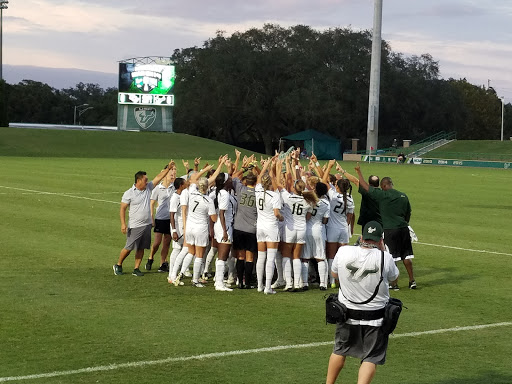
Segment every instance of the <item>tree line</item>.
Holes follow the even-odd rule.
[[[363,149],[366,136],[369,81],[372,39],[371,31],[356,31],[350,28],[336,28],[320,31],[301,25],[286,28],[272,24],[229,35],[220,31],[201,46],[174,50],[172,55],[176,68],[174,130],[242,146],[246,143],[262,143],[269,154],[279,138],[298,131],[314,129],[341,139],[360,138]],[[462,79],[440,79],[438,62],[429,54],[408,57],[392,51],[387,41],[382,42],[382,54],[379,129],[379,147],[390,147],[394,138],[416,141],[442,131],[456,131],[458,139],[499,139],[501,123],[501,102],[493,88],[473,85]],[[94,108],[83,115],[82,123],[93,125],[116,125],[117,111],[117,88],[103,90],[98,85],[80,83],[74,88],[57,90],[43,83],[25,80],[17,85],[2,84],[2,94],[7,94],[6,106],[1,109],[11,122],[56,123],[72,124],[74,106],[87,103]],[[506,118],[505,137],[512,136],[512,120]],[[510,116],[512,105],[506,104],[506,116]]]

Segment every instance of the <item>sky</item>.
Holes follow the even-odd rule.
[[[31,65],[56,68],[73,68],[114,73],[118,70],[117,61],[142,56],[170,56],[175,49],[199,46],[219,30],[230,33],[255,27],[260,28],[266,23],[275,23],[285,27],[302,24],[321,30],[333,27],[350,27],[356,30],[373,29],[374,0],[194,0],[9,0],[8,9],[3,11],[3,63],[11,65]],[[467,79],[472,84],[492,87],[508,103],[512,101],[512,0],[383,0],[382,38],[391,44],[392,50],[408,56],[429,53],[439,63],[441,78]]]

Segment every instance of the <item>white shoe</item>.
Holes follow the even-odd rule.
[[[293,285],[286,285],[284,289],[282,290],[285,291],[292,291],[293,289]]]
[[[183,285],[183,282],[182,284],[181,279],[183,275],[180,273],[179,273],[176,278],[173,282],[174,286]]]
[[[204,273],[201,275],[201,279],[207,281],[208,279],[207,273]]]
[[[259,292],[263,292],[265,288],[263,287],[265,286],[258,286],[257,291]]]
[[[223,285],[221,286],[215,286],[215,290],[218,291],[231,292],[234,290],[230,288]]]
[[[169,284],[174,284],[174,281],[168,278],[168,280],[167,278]],[[177,285],[183,286],[184,284],[183,282],[179,281],[178,281]]]
[[[201,288],[205,287],[204,286],[204,285],[198,282],[194,283],[193,281],[192,284],[194,287]]]
[[[280,281],[276,280],[272,285],[271,288],[274,289],[280,288],[285,286],[286,284],[286,282],[284,281]]]
[[[275,290],[271,289],[269,290],[265,289],[264,292],[265,295],[272,295],[278,293]]]
[[[230,285],[234,284],[235,283],[235,279],[233,277],[229,277],[227,280],[227,284]]]
[[[188,278],[192,277],[192,272],[191,274],[188,270],[184,272],[183,275],[184,276]]]

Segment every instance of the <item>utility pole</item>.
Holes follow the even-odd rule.
[[[3,59],[2,55],[3,47],[3,38],[2,34],[3,24],[3,10],[8,8],[8,0],[0,0],[0,80],[3,80],[3,74],[2,70],[3,66]]]
[[[377,150],[378,146],[378,131],[379,109],[380,87],[381,57],[381,47],[382,41],[381,37],[383,0],[375,0],[372,48],[370,78],[368,114],[367,139],[367,153],[371,154],[372,149]]]

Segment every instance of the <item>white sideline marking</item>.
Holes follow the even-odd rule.
[[[116,204],[120,204],[120,201],[115,201],[117,202],[111,201],[91,198],[62,193],[47,192],[34,190],[19,188],[3,186],[0,186],[0,188],[10,189],[15,190],[34,193],[41,194],[49,195],[53,195],[72,198],[88,200]]]
[[[321,342],[305,344],[287,345],[263,348],[244,350],[238,350],[225,352],[213,353],[182,357],[171,357],[164,359],[148,361],[141,361],[100,366],[64,371],[57,371],[48,373],[11,377],[0,377],[0,382],[28,380],[74,375],[77,374],[117,370],[123,368],[134,368],[152,365],[158,365],[177,362],[183,362],[193,360],[200,360],[230,356],[285,350],[307,348],[332,345],[334,341]],[[414,332],[392,335],[391,338],[413,337],[422,335],[437,334],[481,329],[512,325],[512,322],[502,322],[500,323],[488,324],[441,329],[418,332]]]
[[[457,247],[442,245],[433,244],[420,242],[416,242],[412,244],[415,244],[426,245],[430,246],[446,248],[458,250],[468,251],[472,252],[485,253],[500,255],[512,256],[512,254],[506,253],[498,252],[483,250],[467,249],[465,248]]]

